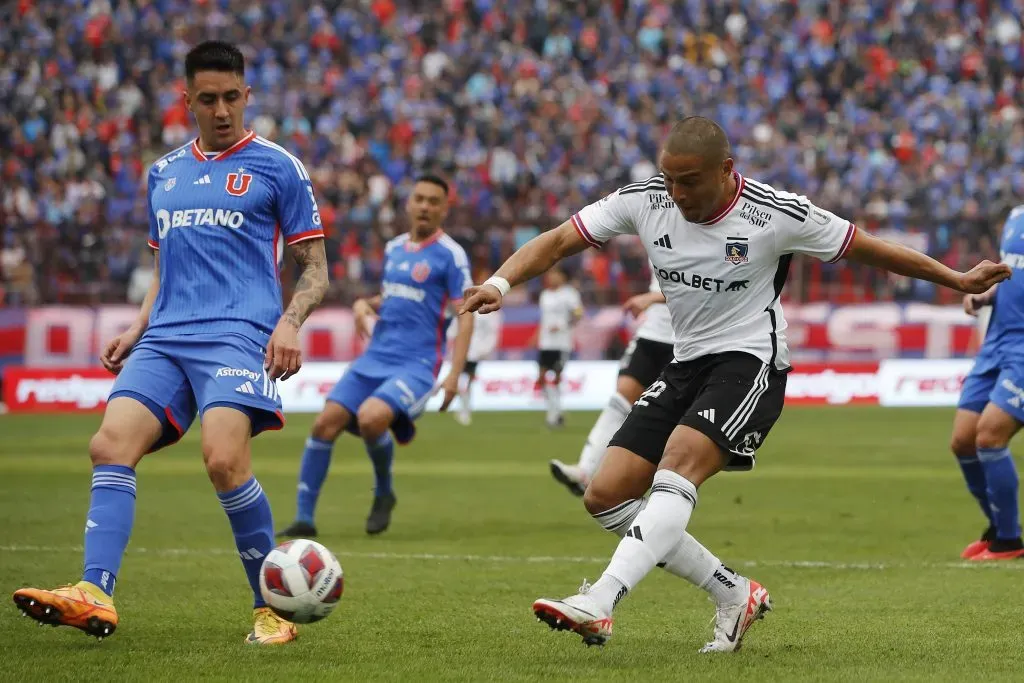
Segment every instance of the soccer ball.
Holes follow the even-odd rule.
[[[343,570],[337,559],[326,547],[312,540],[298,539],[283,543],[269,553],[262,564],[259,577],[262,597],[270,608],[280,617],[296,623],[311,623],[323,619],[334,610],[343,593]]]

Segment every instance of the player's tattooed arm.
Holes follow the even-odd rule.
[[[320,239],[310,239],[298,243],[290,247],[294,259],[301,269],[301,274],[297,283],[290,303],[282,318],[298,329],[321,302],[329,286],[328,271],[324,240]]]

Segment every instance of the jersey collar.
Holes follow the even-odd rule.
[[[718,214],[708,220],[696,224],[707,226],[712,225],[720,221],[731,212],[736,205],[743,189],[746,180],[734,169],[733,174],[736,184],[736,193],[731,202],[726,205]]]
[[[438,229],[435,233],[425,240],[420,242],[413,242],[411,235],[404,243],[405,250],[408,252],[415,252],[423,249],[438,241],[444,234],[444,230]]]
[[[247,145],[257,136],[253,129],[232,146],[210,157],[203,153],[198,144],[199,138],[193,140],[191,147],[194,157],[199,161],[220,161],[240,150]]]

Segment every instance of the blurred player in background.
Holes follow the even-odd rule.
[[[553,477],[575,495],[582,496],[599,467],[610,440],[625,420],[633,405],[647,387],[651,385],[673,359],[673,334],[670,314],[656,276],[652,273],[649,292],[631,297],[623,306],[624,311],[634,316],[646,313],[645,319],[631,341],[621,359],[616,391],[600,414],[589,435],[576,465],[568,465],[556,459],[550,461],[550,470]],[[487,320],[488,316],[482,316],[481,321]]]
[[[471,390],[476,377],[478,363],[489,358],[497,348],[499,343],[502,323],[502,315],[498,314],[485,316],[474,314],[473,331],[467,357],[459,387],[458,399],[459,409],[455,414],[455,418],[462,426],[468,426],[472,423],[471,412]],[[458,326],[450,326],[449,331],[449,338],[454,339],[457,335]],[[482,273],[479,278],[474,278],[474,282],[482,282],[486,278]]]
[[[1011,211],[1004,225],[1001,244],[1002,261],[1013,269],[1018,278],[1007,280],[981,295],[969,294],[964,297],[964,310],[971,315],[990,313],[985,329],[978,328],[983,341],[970,374],[965,378],[954,422],[951,447],[961,469],[968,489],[978,502],[989,524],[980,539],[969,544],[961,554],[962,558],[977,561],[1003,560],[1024,557],[1018,502],[1018,476],[1009,444],[1024,422],[1024,276],[1019,270],[1024,269],[1024,204]]]
[[[561,407],[560,383],[562,372],[573,350],[573,328],[583,316],[582,300],[578,291],[569,284],[565,271],[556,267],[545,273],[544,286],[539,298],[540,320],[538,331],[538,356],[539,374],[537,384],[543,393],[546,404],[546,422],[549,427],[560,427],[565,425]]]
[[[155,162],[148,175],[149,241],[157,273],[134,325],[107,346],[100,360],[117,376],[100,428],[88,446],[93,466],[91,497],[84,538],[85,569],[81,582],[54,590],[22,589],[13,594],[17,606],[42,623],[73,626],[99,638],[111,634],[119,622],[112,598],[135,515],[136,467],[144,455],[179,440],[199,412],[205,466],[230,524],[254,597],[254,627],[246,642],[271,645],[295,639],[295,626],[272,613],[261,598],[258,575],[263,558],[274,546],[270,503],[251,470],[249,439],[264,430],[282,428],[283,418],[275,381],[295,375],[301,364],[298,329],[327,291],[328,278],[321,220],[308,174],[299,159],[244,127],[244,113],[251,89],[244,82],[244,56],[232,45],[212,40],[194,47],[185,58],[185,101],[199,128],[199,138]],[[282,315],[279,264],[285,243],[302,270],[288,309]]]
[[[622,234],[639,235],[654,266],[672,315],[676,357],[639,399],[610,443],[602,465],[584,493],[584,505],[600,525],[622,538],[599,581],[562,600],[542,598],[533,603],[534,614],[553,628],[577,632],[587,644],[603,644],[612,634],[614,608],[657,566],[707,591],[716,603],[714,635],[701,652],[737,651],[748,628],[773,607],[768,591],[756,581],[734,572],[686,531],[698,500],[698,487],[722,470],[751,470],[756,453],[781,414],[790,364],[780,297],[793,254],[805,254],[828,262],[845,258],[976,294],[1009,277],[1008,266],[983,262],[967,273],[956,272],[917,251],[858,232],[852,223],[811,204],[806,197],[780,191],[735,172],[728,139],[719,124],[702,117],[689,117],[674,124],[658,159],[661,173],[642,183],[631,184],[586,207],[559,226],[536,237],[514,253],[484,285],[469,290],[462,312],[497,310],[509,288],[539,275],[566,257]]]
[[[345,429],[362,438],[374,470],[376,483],[373,503],[365,527],[367,534],[379,534],[387,529],[397,500],[392,487],[393,440],[390,431],[402,445],[411,441],[415,433],[414,423],[435,391],[435,381],[443,360],[450,303],[460,302],[464,291],[472,285],[467,257],[462,247],[440,229],[448,211],[449,189],[445,180],[433,175],[422,175],[416,180],[405,206],[411,230],[387,242],[381,294],[354,302],[353,309],[360,334],[371,337],[365,353],[352,364],[332,390],[308,437],[300,468],[295,521],[278,535],[293,537],[312,537],[318,535],[314,520],[317,501],[329,468],[333,443]],[[473,330],[473,315],[459,315],[450,371],[441,385],[445,393],[442,410],[446,409],[458,392],[458,381],[464,367]]]

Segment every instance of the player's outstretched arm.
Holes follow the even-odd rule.
[[[368,339],[372,334],[372,323],[375,319],[382,303],[382,296],[378,294],[372,297],[366,298],[359,298],[353,303],[352,310],[355,320],[357,332],[362,337]]]
[[[651,306],[655,304],[663,304],[667,301],[662,291],[653,291],[632,296],[624,303],[622,307],[624,311],[634,316],[639,316]]]
[[[964,293],[981,294],[987,291],[994,285],[1011,277],[1012,271],[1009,266],[984,260],[965,274],[951,269],[939,262],[911,248],[872,236],[861,230],[857,230],[846,256],[850,260],[881,268],[897,274],[933,282]]]
[[[442,412],[446,411],[458,392],[459,380],[464,370],[474,329],[474,317],[471,312],[458,315],[456,320],[457,332],[453,344],[451,366],[448,374],[442,384],[444,395],[442,404],[440,408]]]
[[[464,303],[459,310],[460,315],[478,310],[485,314],[500,309],[502,297],[510,288],[540,275],[565,258],[584,251],[588,246],[570,219],[552,230],[546,232],[530,240],[512,255],[488,281],[481,285],[466,290]]]
[[[154,250],[154,268],[152,280],[146,295],[140,307],[139,313],[134,323],[124,332],[113,339],[108,343],[100,357],[101,363],[106,369],[116,375],[122,369],[124,361],[135,344],[147,329],[151,311],[159,290],[159,252]]]
[[[323,239],[307,239],[289,247],[292,256],[300,268],[301,273],[288,307],[278,323],[267,345],[265,368],[271,378],[285,380],[297,373],[302,364],[298,340],[298,330],[312,312],[321,302],[329,285],[326,253]]]

